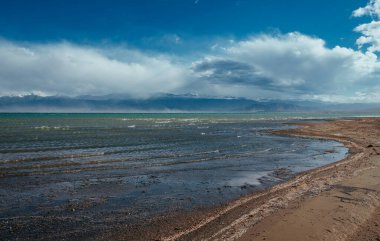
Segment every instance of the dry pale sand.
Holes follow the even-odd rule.
[[[168,236],[159,238],[159,240],[279,240],[287,241],[308,240],[380,240],[380,118],[365,118],[361,119],[328,121],[323,123],[302,124],[302,128],[278,131],[275,134],[303,136],[337,140],[344,143],[350,150],[350,155],[343,160],[320,168],[303,173],[285,183],[275,186],[267,191],[253,194],[235,201],[186,228],[182,228]]]
[[[371,219],[371,215],[376,215],[375,209],[378,204],[378,195],[380,191],[379,175],[380,157],[369,160],[375,165],[359,171],[353,177],[342,180],[333,185],[330,190],[325,191],[316,197],[300,202],[297,206],[293,206],[279,212],[263,220],[255,226],[251,227],[238,240],[320,240],[373,240],[380,239],[380,227],[375,227],[373,221],[366,222]],[[366,232],[368,228],[373,230],[372,234]]]
[[[334,139],[348,141],[357,144],[359,151],[348,159],[361,164],[347,176],[330,185],[326,190],[314,197],[309,197],[286,208],[264,219],[256,225],[248,229],[238,240],[337,240],[380,240],[380,224],[379,220],[380,208],[379,204],[380,186],[380,119],[363,119],[352,121],[338,121],[315,125],[305,125],[303,129],[286,132],[290,134],[323,136]],[[361,155],[358,160],[352,158]]]

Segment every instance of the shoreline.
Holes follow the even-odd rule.
[[[297,173],[272,186],[246,194],[223,204],[216,204],[185,210],[173,208],[161,215],[141,217],[138,222],[123,222],[124,218],[131,217],[129,212],[120,217],[116,212],[106,217],[107,224],[103,226],[96,224],[102,221],[102,217],[92,219],[88,218],[88,223],[84,224],[74,218],[63,219],[58,216],[32,216],[24,220],[21,215],[8,223],[4,218],[0,224],[0,229],[5,234],[12,232],[24,235],[33,229],[42,230],[27,238],[39,240],[63,239],[67,237],[74,237],[78,240],[160,240],[164,241],[177,240],[238,240],[243,241],[254,240],[345,240],[353,235],[361,236],[366,235],[368,226],[376,231],[378,227],[373,227],[372,223],[377,223],[377,218],[371,216],[376,207],[380,211],[380,176],[372,172],[380,169],[380,160],[376,164],[372,159],[380,156],[380,118],[356,118],[349,120],[345,119],[328,120],[321,122],[306,122],[286,123],[299,128],[277,129],[270,131],[273,135],[292,136],[309,139],[333,140],[343,144],[348,150],[345,158],[313,169]],[[346,217],[337,211],[342,207],[349,213],[355,213],[356,217]],[[366,211],[355,207],[345,207],[346,203],[356,203],[366,207]],[[53,233],[47,227],[51,224],[63,225],[63,228],[56,226]],[[367,176],[365,181],[352,180],[362,176]],[[328,222],[329,227],[314,227]],[[333,142],[327,142],[327,148],[334,146]],[[319,210],[317,214],[312,214],[310,210]],[[337,228],[331,229],[335,223],[339,224]],[[359,238],[353,238],[349,241],[363,240]],[[303,164],[307,165],[309,159],[305,159]],[[341,228],[342,225],[350,228],[346,230]],[[347,186],[350,181],[355,185]],[[329,195],[327,200],[326,194],[336,191]],[[309,227],[304,223],[313,223]],[[308,140],[301,140],[301,145]],[[325,153],[331,153],[328,148]],[[308,234],[302,231],[308,229]],[[364,187],[358,189],[359,184]],[[333,218],[332,222],[326,218]],[[304,236],[314,237],[308,239]],[[309,204],[317,201],[317,204]],[[286,147],[283,151],[288,152]],[[315,157],[310,156],[310,160]]]
[[[316,126],[331,125],[338,123],[351,122],[350,124],[363,121],[365,122],[370,121],[379,122],[380,118],[362,118],[350,120],[334,120],[323,123],[293,123],[300,128],[273,131],[274,134],[287,135],[310,138],[314,138],[339,141],[349,148],[349,155],[342,160],[314,169],[300,173],[286,182],[276,185],[264,191],[254,193],[238,199],[229,203],[224,207],[217,211],[209,217],[205,218],[200,222],[170,235],[164,236],[157,239],[166,241],[173,240],[238,240],[244,237],[255,225],[272,216],[282,211],[304,203],[313,199],[322,193],[332,189],[334,185],[344,180],[357,176],[360,172],[364,172],[376,168],[368,162],[371,156],[378,155],[376,149],[372,150],[373,144],[368,144],[368,148],[364,142],[353,139],[352,136],[338,135],[315,129]],[[366,218],[359,224],[363,224],[370,216],[372,210],[366,213]],[[378,198],[375,198],[372,203],[375,208],[378,204]],[[341,236],[347,238],[356,232],[352,232]],[[337,239],[335,235],[333,240],[344,240],[343,238]],[[264,226],[261,231],[266,231]],[[358,230],[361,225],[357,225]]]

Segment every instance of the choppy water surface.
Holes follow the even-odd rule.
[[[96,218],[94,225],[110,225],[109,217],[117,217],[118,223],[135,222],[140,219],[174,210],[188,210],[192,208],[221,204],[245,194],[272,185],[288,178],[295,173],[317,167],[344,158],[348,150],[338,142],[270,135],[270,129],[290,128],[283,124],[284,120],[269,120],[264,116],[239,115],[173,114],[94,114],[90,115],[70,114],[1,114],[0,119],[0,217],[2,221],[23,216],[56,216],[79,219],[85,217],[87,221]]]

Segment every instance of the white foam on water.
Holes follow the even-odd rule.
[[[160,121],[157,121],[154,123],[159,124],[165,124],[172,123],[172,121],[170,120],[164,120]]]
[[[34,128],[34,129],[43,130],[68,130],[71,128],[68,126],[37,126],[35,127]]]
[[[263,153],[268,152],[273,149],[269,148],[267,149],[262,150],[255,152],[258,153]]]

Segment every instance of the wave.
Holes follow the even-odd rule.
[[[34,128],[34,129],[41,130],[68,130],[71,128],[68,126],[37,126],[35,127]]]

